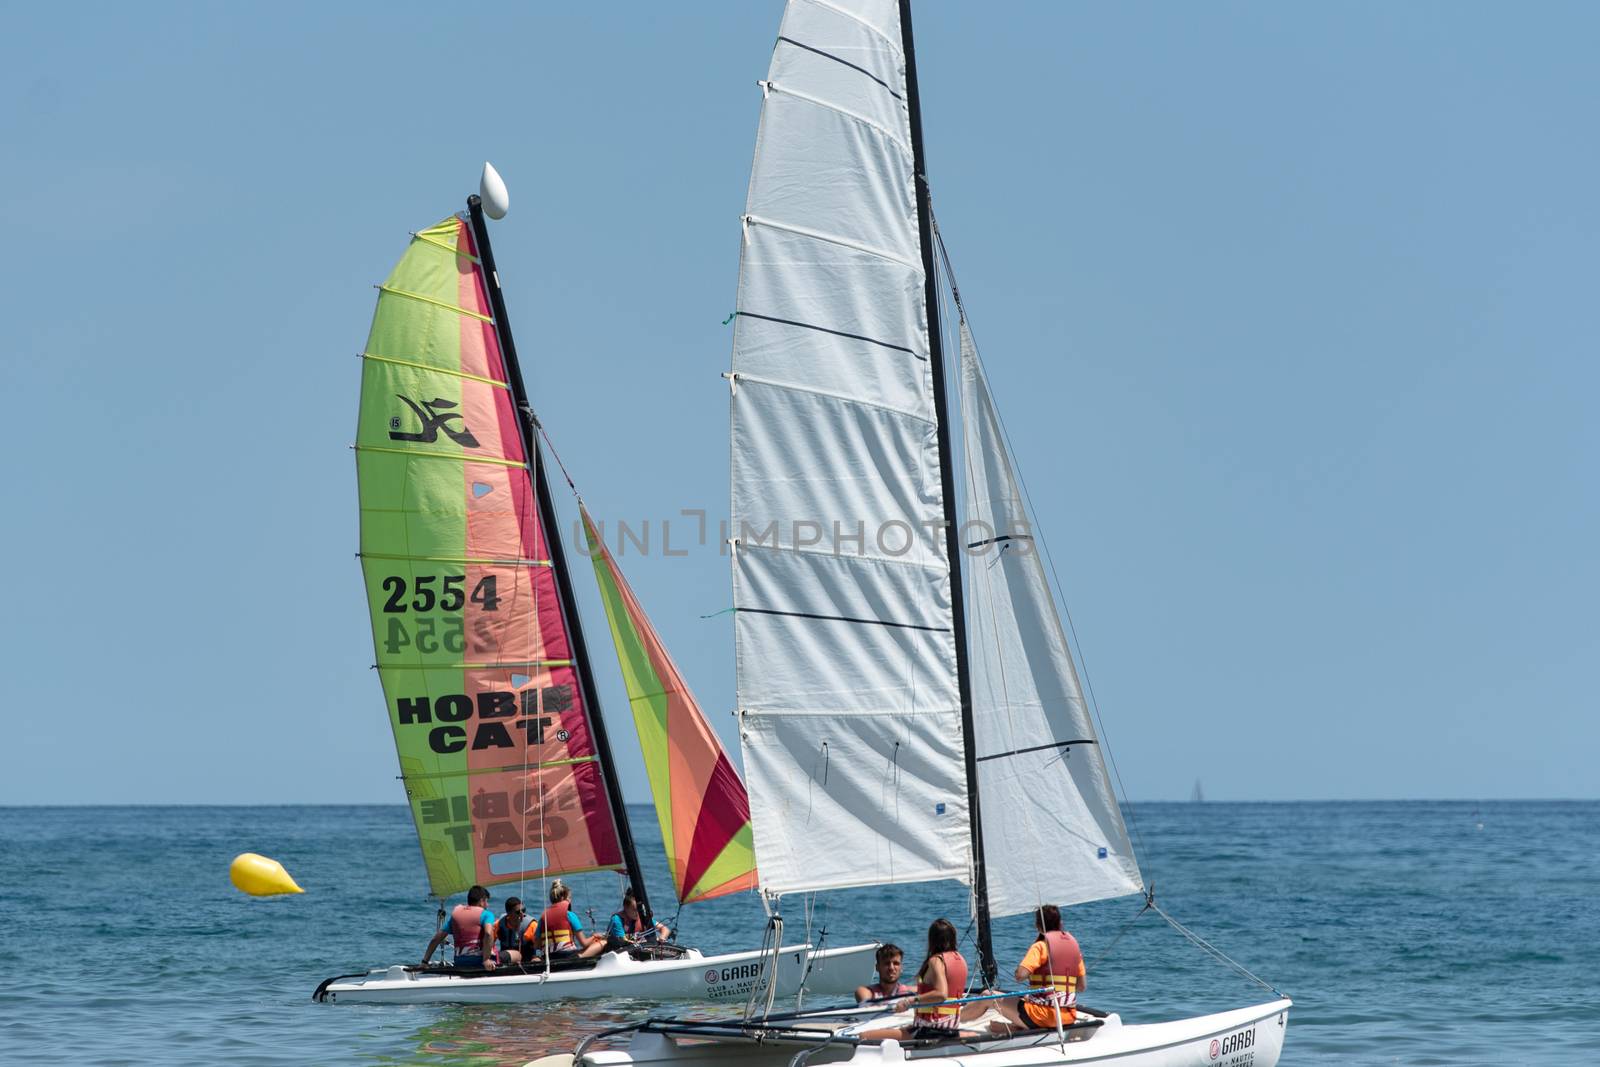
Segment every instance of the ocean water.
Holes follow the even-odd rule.
[[[314,1005],[309,995],[323,977],[419,957],[435,923],[406,810],[398,807],[0,808],[0,1063],[301,1065],[306,1064],[513,1064],[570,1047],[583,1034],[661,1009],[649,1003],[581,1001],[535,1007]],[[1164,909],[1293,999],[1284,1064],[1600,1064],[1600,1009],[1594,957],[1600,952],[1600,802],[1145,804],[1135,808],[1144,869]],[[1085,1002],[1140,1022],[1255,1003],[1268,994],[1199,951],[1132,897],[1068,910],[1067,920],[1092,964]],[[918,958],[928,921],[943,914],[966,927],[964,896],[954,884],[833,893],[819,899],[812,920],[830,944],[889,938]],[[765,918],[755,898],[742,896],[685,908],[681,937],[710,951],[757,946]],[[229,887],[227,865],[242,850],[281,859],[309,892],[301,896],[251,900]],[[671,895],[652,811],[637,807],[632,816],[658,900]],[[602,920],[614,909],[619,879],[607,873],[575,880],[577,904]],[[998,951],[1007,969],[1027,946],[1026,917],[998,923]],[[790,933],[803,925],[801,901],[790,901]]]

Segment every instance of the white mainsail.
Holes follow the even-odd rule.
[[[943,500],[900,24],[895,0],[790,0],[771,62],[745,215],[732,373],[732,528],[738,713],[761,885],[770,893],[970,877],[971,853]]]
[[[1027,517],[1015,471],[968,323],[960,323],[962,411],[967,492],[963,541],[966,545],[968,648],[988,898],[994,916],[1027,912],[1043,903],[1070,904],[1140,892],[1143,884]]]

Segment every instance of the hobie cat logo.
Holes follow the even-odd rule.
[[[405,396],[396,395],[413,411],[422,425],[420,431],[404,432],[400,431],[401,419],[397,416],[391,418],[389,436],[391,440],[430,443],[435,442],[441,429],[454,443],[466,448],[479,448],[479,442],[465,424],[463,415],[459,412],[451,410],[457,406],[455,402],[441,398],[435,398],[420,404]],[[450,424],[452,420],[461,420],[460,430],[452,428]]]

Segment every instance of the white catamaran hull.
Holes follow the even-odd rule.
[[[577,1067],[617,1067],[658,1064],[724,1064],[742,1067],[779,1067],[795,1061],[808,1065],[840,1063],[880,1065],[922,1060],[944,1067],[1043,1067],[1066,1064],[1114,1064],[1118,1067],[1275,1067],[1282,1050],[1291,1000],[1283,1000],[1210,1015],[1153,1024],[1125,1024],[1114,1014],[1105,1017],[1098,1026],[1076,1030],[1065,1044],[1052,1031],[997,1041],[955,1042],[942,1046],[907,1048],[892,1040],[870,1045],[826,1044],[826,1029],[811,1037],[765,1035],[759,1039],[729,1035],[712,1038],[656,1031],[637,1032],[626,1049],[591,1051],[583,1056]],[[534,1061],[528,1067],[566,1067],[574,1063],[572,1056],[553,1056]],[[832,1030],[837,1037],[885,1023],[881,1020]],[[991,1015],[967,1026],[972,1029],[985,1027]]]
[[[770,954],[756,950],[707,956],[693,949],[679,959],[638,961],[623,953],[604,953],[591,969],[545,972],[504,971],[481,976],[427,973],[399,965],[330,981],[317,991],[316,999],[339,1003],[527,1003],[567,998],[628,997],[655,1000],[680,999],[742,1003],[748,996]],[[816,950],[809,945],[783,947],[777,963],[777,998],[794,997],[803,986],[811,995],[844,995],[872,978],[876,943]]]

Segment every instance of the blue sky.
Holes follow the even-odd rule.
[[[1078,627],[1117,763],[1133,800],[1186,798],[1198,778],[1211,799],[1600,797],[1600,724],[1591,676],[1600,659],[1596,281],[1600,11],[1579,4],[922,5],[916,26],[935,207]],[[513,191],[495,243],[533,400],[597,516],[653,521],[654,552],[620,560],[718,728],[731,739],[731,624],[726,565],[712,547],[661,556],[660,520],[727,506],[726,383],[741,210],[778,4],[475,6],[273,4],[14,7],[0,50],[0,186],[10,253],[3,258],[7,600],[0,803],[402,801],[360,592],[351,436],[373,291],[414,230],[458,209],[491,158]],[[630,799],[646,795],[589,575],[578,572]]]

